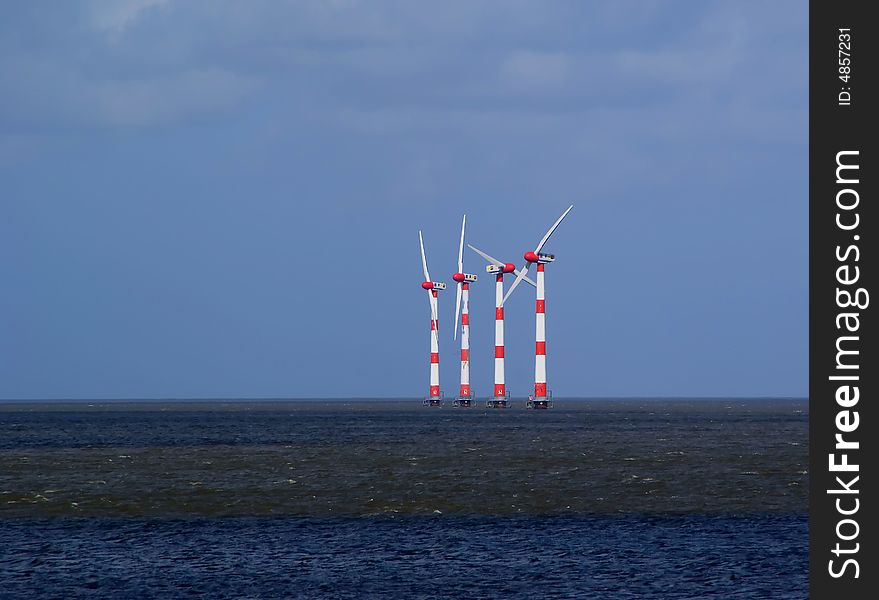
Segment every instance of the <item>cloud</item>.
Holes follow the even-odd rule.
[[[36,132],[42,134],[94,128],[139,128],[215,118],[238,108],[258,86],[257,78],[241,70],[228,68],[211,60],[189,60],[179,44],[168,43],[157,36],[149,43],[143,44],[141,29],[150,16],[164,27],[174,28],[159,11],[174,7],[169,0],[127,0],[118,2],[96,1],[82,7],[66,28],[55,20],[41,19],[39,12],[22,19],[33,28],[42,28],[40,37],[54,38],[47,44],[18,43],[0,57],[0,84],[6,92],[0,99],[0,132],[13,133]],[[179,41],[181,31],[176,31],[171,37]]]
[[[759,12],[719,2],[681,9],[678,4],[655,1],[646,5],[619,3],[449,2],[424,10],[421,4],[392,1],[219,2],[208,4],[155,0],[95,0],[61,19],[50,19],[38,7],[18,25],[34,35],[20,36],[0,57],[0,84],[7,92],[0,100],[0,132],[98,127],[139,128],[183,122],[245,117],[249,105],[274,111],[279,124],[332,123],[336,128],[348,124],[352,131],[439,128],[465,122],[476,131],[493,132],[502,121],[521,131],[534,128],[523,119],[564,121],[571,130],[594,114],[609,115],[647,130],[662,131],[654,116],[664,112],[672,122],[681,114],[714,112],[703,124],[706,135],[728,135],[726,123],[752,107],[772,118],[763,125],[786,133],[799,124],[805,104],[806,70],[792,60],[784,70],[767,68],[761,48],[772,43],[774,55],[795,59],[806,46],[802,24],[780,25],[786,4]]]
[[[97,29],[109,33],[113,38],[117,38],[123,34],[125,30],[147,11],[169,4],[170,0],[93,0],[88,6],[88,22]]]
[[[53,131],[60,133],[72,129],[120,127],[124,128],[163,125],[186,120],[203,120],[232,111],[242,103],[258,85],[255,79],[216,67],[207,67],[176,72],[149,74],[128,78],[90,78],[83,71],[66,70],[56,63],[39,60],[29,62],[21,59],[14,65],[16,84],[0,102],[0,130],[9,133],[39,132],[44,134]]]

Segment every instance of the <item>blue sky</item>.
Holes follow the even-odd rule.
[[[423,228],[431,273],[451,286],[440,299],[442,386],[449,395],[456,390],[458,368],[452,331],[457,234],[462,213],[468,214],[468,242],[517,265],[567,204],[576,206],[546,248],[559,257],[547,270],[548,376],[556,396],[803,396],[807,395],[807,6],[804,2],[405,2],[401,1],[183,2],[172,0],[111,0],[83,2],[3,2],[0,32],[0,398],[422,396],[427,392],[429,307],[422,289],[417,231]],[[526,396],[533,382],[533,290],[522,285],[507,303],[507,383],[514,396]],[[490,393],[493,346],[493,285],[483,276],[471,293],[472,381],[478,395]],[[468,252],[465,269],[484,274],[481,258]]]

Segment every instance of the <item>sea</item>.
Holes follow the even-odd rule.
[[[808,598],[808,402],[804,399],[558,399],[549,411],[526,410],[522,401],[507,409],[424,407],[416,399],[9,402],[0,403],[0,598],[298,598],[331,599],[408,598],[775,599]]]

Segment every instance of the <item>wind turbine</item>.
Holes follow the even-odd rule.
[[[518,271],[513,263],[504,263],[469,244],[469,248],[481,256],[489,263],[486,267],[486,272],[495,274],[496,278],[495,337],[495,359],[494,382],[494,396],[486,400],[486,406],[493,408],[505,408],[509,406],[510,397],[505,385],[504,360],[504,309],[503,276],[507,273],[514,273],[520,278],[535,286],[534,282]]]
[[[430,381],[429,396],[422,402],[426,406],[442,406],[442,401],[439,380],[438,320],[438,291],[446,289],[445,283],[432,281],[429,274],[424,248],[422,233],[419,229],[419,237],[424,280],[421,285],[427,292],[430,305],[431,316],[430,353]]]
[[[533,263],[537,263],[536,308],[536,343],[534,395],[529,397],[526,408],[546,409],[552,406],[552,394],[547,392],[546,361],[545,316],[545,297],[544,268],[545,264],[555,261],[555,255],[541,252],[548,239],[572,209],[572,204],[550,228],[539,242],[534,250],[524,253],[525,264],[503,299],[505,301],[526,276],[529,266]]]
[[[469,307],[469,284],[478,280],[475,274],[463,273],[463,254],[466,214],[462,220],[458,259],[458,270],[452,277],[457,283],[454,338],[457,336],[459,312],[461,317],[461,329],[462,333],[461,346],[461,359],[460,388],[458,397],[453,401],[453,406],[460,407],[472,407],[473,396],[470,383]]]

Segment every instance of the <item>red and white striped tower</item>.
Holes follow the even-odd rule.
[[[469,331],[469,283],[477,281],[477,276],[463,272],[463,251],[466,215],[463,216],[459,247],[458,264],[458,271],[452,277],[457,283],[455,322],[455,337],[457,333],[459,311],[461,315],[461,367],[459,396],[453,401],[453,406],[460,407],[472,407],[473,396],[470,384],[470,354]]]
[[[534,402],[539,402],[541,398],[545,403],[547,396],[546,353],[545,309],[544,264],[538,262],[536,281],[537,281],[536,300],[536,346],[535,369]]]
[[[465,281],[461,282],[462,298],[461,325],[462,338],[461,339],[461,362],[460,385],[459,395],[454,404],[455,406],[468,407],[472,405],[473,396],[470,383],[470,361],[469,324],[469,283]]]
[[[422,404],[429,406],[442,406],[442,396],[440,388],[439,369],[438,318],[438,291],[446,288],[444,283],[432,281],[429,275],[424,248],[422,233],[420,230],[419,235],[423,272],[425,279],[421,285],[428,293],[431,314],[430,345],[430,381],[429,394]]]
[[[562,221],[572,209],[572,204],[552,226],[546,233],[535,249],[524,254],[526,262],[520,274],[511,286],[503,300],[506,300],[525,276],[531,264],[537,263],[536,336],[535,373],[534,395],[530,396],[526,408],[545,409],[551,407],[552,399],[547,387],[546,366],[545,298],[545,291],[544,272],[545,264],[555,261],[555,255],[541,252],[549,238]]]
[[[489,406],[497,408],[504,408],[508,406],[509,397],[506,390],[505,379],[504,350],[504,337],[503,278],[504,272],[508,272],[505,268],[496,274],[495,332],[495,358],[494,381],[494,397],[487,402]]]
[[[514,273],[533,286],[537,286],[534,282],[520,273],[512,263],[503,263],[469,244],[470,248],[481,256],[490,264],[485,268],[487,272],[495,274],[496,278],[495,327],[495,362],[494,395],[485,402],[488,407],[505,408],[509,406],[509,395],[505,383],[504,356],[505,352],[504,339],[504,301],[503,276],[507,273]]]
[[[438,291],[430,287],[432,312],[431,319],[430,352],[430,382],[428,402],[431,406],[441,402],[439,371],[438,323],[436,307],[438,302]]]
[[[469,328],[469,283],[465,282],[462,285],[462,311],[461,315],[462,327],[461,354],[461,378],[459,394],[460,398],[472,398],[472,393],[470,385],[470,374],[469,365],[470,359]]]

